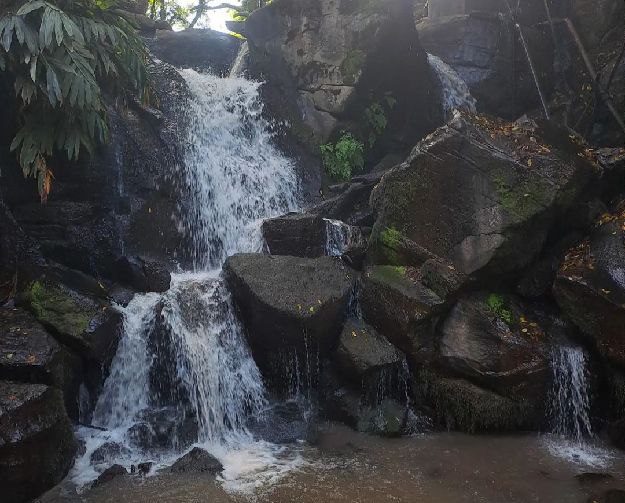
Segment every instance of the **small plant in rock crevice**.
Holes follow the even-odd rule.
[[[504,297],[500,294],[492,293],[487,298],[486,303],[490,310],[495,314],[509,326],[511,326],[514,322],[514,316],[512,312],[506,305]]]
[[[338,180],[347,180],[351,178],[353,172],[362,170],[364,166],[364,145],[350,133],[343,131],[337,142],[333,144],[325,144],[321,146],[321,150],[324,167],[328,175],[332,178]]]

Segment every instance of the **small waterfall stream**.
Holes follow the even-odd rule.
[[[448,120],[452,115],[454,110],[459,109],[465,109],[475,113],[477,103],[464,80],[458,74],[453,68],[438,57],[428,53],[428,62],[440,81],[442,94],[442,105],[445,116]]]
[[[127,466],[149,460],[160,466],[172,461],[193,444],[201,444],[222,460],[225,467],[224,478],[234,479],[246,470],[240,463],[250,463],[256,473],[263,464],[279,463],[274,456],[276,450],[255,440],[247,428],[249,418],[258,420],[267,404],[262,378],[247,346],[227,289],[220,276],[223,261],[233,253],[260,251],[262,246],[260,227],[263,218],[285,213],[298,208],[298,184],[293,164],[272,145],[270,126],[262,117],[262,104],[258,94],[259,83],[240,78],[223,78],[184,69],[182,73],[191,91],[189,106],[190,123],[185,149],[185,175],[188,199],[180,202],[184,228],[192,243],[193,271],[173,275],[170,290],[162,294],[137,294],[123,311],[124,331],[108,377],[93,413],[92,424],[107,431],[80,429],[79,434],[86,441],[86,452],[74,467],[74,480],[80,484],[94,478],[100,470],[114,462]],[[111,442],[117,454],[100,466],[93,462],[94,451]]]
[[[553,382],[550,395],[549,410],[550,426],[554,434],[580,442],[587,438],[592,437],[592,428],[589,415],[590,409],[590,403],[588,391],[586,357],[583,349],[578,346],[559,346],[553,349],[551,364]]]

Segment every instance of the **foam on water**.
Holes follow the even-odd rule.
[[[193,270],[173,275],[170,289],[162,294],[137,294],[125,308],[120,308],[124,319],[123,334],[108,376],[93,412],[91,423],[105,431],[81,427],[76,432],[85,443],[86,451],[75,463],[71,478],[80,486],[89,482],[113,462],[128,467],[141,462],[152,461],[155,471],[169,464],[196,445],[203,446],[221,460],[225,468],[221,479],[225,488],[244,491],[280,477],[301,462],[296,451],[287,453],[284,448],[255,438],[247,428],[248,418],[260,418],[267,405],[262,377],[249,351],[226,286],[220,277],[221,265],[232,253],[261,251],[263,242],[260,231],[262,219],[298,209],[298,185],[293,164],[273,146],[271,128],[262,116],[262,105],[258,93],[259,83],[240,78],[221,78],[185,69],[182,73],[190,89],[188,138],[185,147],[185,179],[188,197],[180,201],[183,225],[192,243]],[[108,441],[122,445],[122,451],[101,465],[92,465],[91,454]],[[165,444],[151,418],[160,414],[167,419]]]

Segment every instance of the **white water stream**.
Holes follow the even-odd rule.
[[[428,61],[431,67],[435,72],[441,84],[442,100],[442,104],[443,110],[447,119],[451,118],[455,109],[464,109],[472,112],[476,112],[476,101],[465,82],[453,68],[438,57],[428,53]]]
[[[221,78],[185,69],[182,74],[190,88],[189,115],[190,120],[185,159],[185,178],[189,199],[181,202],[184,217],[183,226],[192,241],[193,271],[173,276],[170,290],[162,294],[151,293],[138,295],[123,309],[124,332],[102,392],[93,413],[92,424],[107,429],[103,431],[81,428],[78,434],[86,441],[86,452],[76,463],[72,476],[78,484],[85,484],[113,462],[128,466],[147,461],[154,462],[156,468],[169,464],[193,445],[202,445],[224,463],[223,484],[234,490],[275,478],[297,462],[297,454],[254,438],[246,426],[249,418],[259,419],[267,405],[261,374],[251,356],[232,306],[229,293],[219,274],[225,259],[236,252],[258,252],[262,246],[260,227],[262,219],[298,209],[298,184],[293,164],[272,145],[270,127],[262,116],[262,105],[258,93],[259,84],[242,78]],[[92,457],[95,450],[110,442],[116,443],[115,453],[100,465]]]

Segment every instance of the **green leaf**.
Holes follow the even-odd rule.
[[[49,5],[46,1],[36,0],[34,1],[30,1],[26,3],[18,10],[17,15],[20,16],[25,16],[30,13],[36,10]]]

